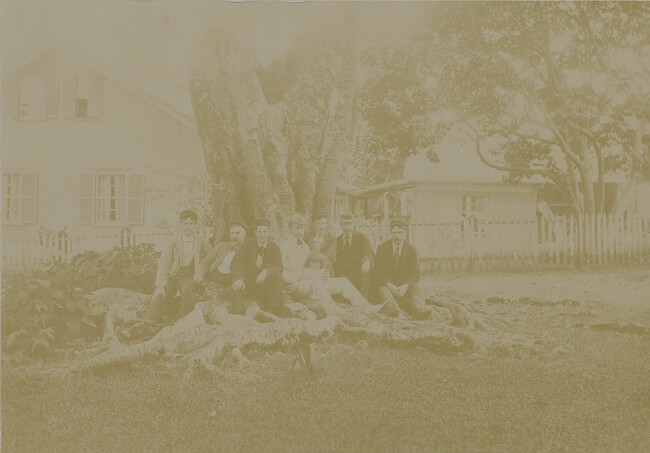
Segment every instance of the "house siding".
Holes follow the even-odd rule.
[[[433,220],[458,220],[462,214],[463,196],[472,195],[484,197],[483,212],[482,216],[486,218],[509,218],[530,219],[535,218],[537,202],[536,188],[532,187],[526,187],[516,191],[505,191],[495,185],[483,184],[467,184],[449,185],[445,188],[421,184],[416,186],[414,197],[413,222],[419,222]]]
[[[62,56],[48,55],[29,64],[3,79],[3,91],[9,94],[3,102],[2,171],[15,170],[38,174],[38,226],[3,226],[3,233],[14,231],[26,232],[37,229],[39,225],[46,225],[57,230],[65,227],[78,233],[89,230],[114,232],[123,226],[100,227],[92,225],[80,226],[80,175],[98,170],[121,170],[145,175],[145,226],[150,227],[164,219],[175,220],[175,194],[173,178],[180,165],[189,168],[204,168],[202,146],[197,132],[110,79],[103,77],[103,113],[101,118],[67,118],[63,113],[61,82],[63,75],[92,71],[92,69]],[[17,99],[15,91],[22,76],[41,73],[54,74],[59,78],[59,97],[57,118],[36,120],[17,119],[7,99]]]

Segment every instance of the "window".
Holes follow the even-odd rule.
[[[103,102],[103,80],[100,74],[89,73],[88,74],[70,75],[64,77],[63,82],[63,95],[64,113],[67,118],[98,118],[102,117]]]
[[[484,210],[484,196],[467,195],[463,195],[462,212],[464,216],[475,218],[479,218],[483,216]]]
[[[461,231],[464,231],[464,223],[469,222],[474,226],[469,231],[473,229],[474,233],[485,233],[485,227],[481,220],[484,216],[484,196],[468,195],[463,195],[462,200],[462,215],[465,221],[461,226]]]
[[[15,172],[2,173],[2,222],[8,224],[15,224],[36,223],[37,219],[37,176],[34,174]]]
[[[127,186],[126,175],[97,175],[96,199],[97,203],[97,223],[125,223],[127,219],[127,205],[128,201],[127,194]]]
[[[27,76],[20,79],[19,95],[20,99],[19,117],[22,119],[39,119],[56,118],[57,114],[57,78],[53,76]]]
[[[80,184],[80,205],[81,223],[88,224],[111,225],[121,225],[142,224],[144,220],[144,176],[140,174],[131,174],[115,172],[100,172],[96,174],[82,174]]]

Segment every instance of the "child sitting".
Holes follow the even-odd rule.
[[[375,306],[369,303],[347,278],[343,277],[331,278],[327,266],[327,258],[322,254],[318,252],[312,252],[307,258],[301,279],[320,279],[325,282],[330,296],[339,295],[354,307],[360,309],[378,312],[382,308],[383,304]],[[328,306],[331,301],[331,296],[326,302]]]

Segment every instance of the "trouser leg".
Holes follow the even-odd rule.
[[[169,277],[168,280],[167,286],[165,286],[165,297],[161,293],[152,299],[145,314],[145,319],[155,322],[162,322],[171,313],[175,307],[175,296],[178,289],[178,280],[174,277]]]
[[[165,305],[167,302],[166,297],[159,293],[156,297],[151,300],[149,305],[145,313],[144,318],[149,321],[156,322],[161,322],[165,309]]]
[[[378,288],[378,294],[382,303],[386,303],[380,312],[389,316],[396,316],[399,312],[399,305],[397,301],[388,287],[383,285]]]
[[[410,287],[402,298],[398,302],[400,307],[405,311],[410,314],[414,313],[419,309],[425,307],[425,297],[424,292],[419,284]]]
[[[331,294],[339,294],[349,301],[352,306],[356,308],[363,308],[368,305],[368,301],[348,279],[343,277],[333,278],[329,280]]]
[[[250,296],[249,291],[241,291],[233,292],[233,295],[231,303],[231,313],[238,315],[244,315],[248,306],[249,306],[252,300]]]
[[[275,276],[268,276],[262,284],[257,286],[257,295],[256,299],[261,308],[274,314],[280,317],[284,316],[284,302],[283,287],[284,283],[282,277],[273,275]]]
[[[201,283],[196,281],[191,277],[183,277],[179,283],[179,287],[181,294],[180,306],[175,318],[176,321],[192,311],[202,292],[202,287]]]

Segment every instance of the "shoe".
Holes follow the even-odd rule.
[[[399,309],[394,302],[389,301],[385,301],[384,303],[380,305],[381,308],[376,313],[381,314],[385,316],[392,317],[398,317],[400,313]]]

